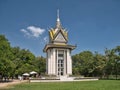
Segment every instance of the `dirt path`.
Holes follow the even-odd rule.
[[[21,80],[13,80],[12,82],[0,83],[0,90],[2,89],[2,90],[9,87],[10,86],[18,84],[25,82],[29,82],[25,80],[19,81]]]

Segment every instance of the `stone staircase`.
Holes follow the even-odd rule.
[[[60,81],[73,81],[74,79],[74,78],[66,76],[60,76]]]

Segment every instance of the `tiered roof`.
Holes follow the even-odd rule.
[[[76,46],[69,45],[67,44],[68,40],[68,31],[67,33],[66,29],[63,28],[60,21],[59,15],[59,11],[58,9],[57,15],[57,19],[55,28],[51,28],[49,31],[49,44],[46,45],[43,51],[45,52],[48,50],[46,49],[53,48],[67,48],[72,50],[75,49]]]

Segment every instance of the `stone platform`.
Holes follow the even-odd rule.
[[[46,78],[42,79],[30,79],[29,82],[71,82],[76,81],[74,82],[79,81],[91,81],[100,80],[97,78],[92,78],[94,77],[90,78],[92,77],[88,78],[90,77],[86,78],[77,78],[76,80],[76,77],[70,77],[62,76],[58,78],[56,78],[52,79],[54,78],[50,79],[44,79]]]

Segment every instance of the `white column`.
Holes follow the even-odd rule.
[[[55,75],[57,75],[57,50],[55,48]]]
[[[51,55],[50,50],[48,50],[48,75],[49,75],[51,71],[50,72],[50,68],[51,64],[50,66],[50,60],[51,59],[50,55],[51,57],[50,53]]]
[[[51,75],[55,75],[56,74],[55,71],[55,64],[56,66],[55,61],[55,49],[50,49],[52,50],[48,50],[48,74]]]
[[[67,61],[66,54],[66,50],[64,50],[64,75],[66,75],[66,59]]]
[[[52,64],[52,74],[55,75],[55,49],[53,49],[52,62],[51,66]]]
[[[55,50],[57,51],[56,53],[57,57],[56,55],[56,75],[58,75],[58,49]]]
[[[47,51],[46,58],[47,56],[46,61],[46,72],[48,75],[48,53]]]
[[[50,69],[51,73],[50,74],[54,73],[53,72],[53,65],[52,67],[53,59],[53,49],[51,49],[51,53],[50,64]]]
[[[72,62],[71,58],[70,51],[71,50],[67,49],[67,74],[70,75],[72,74]]]

